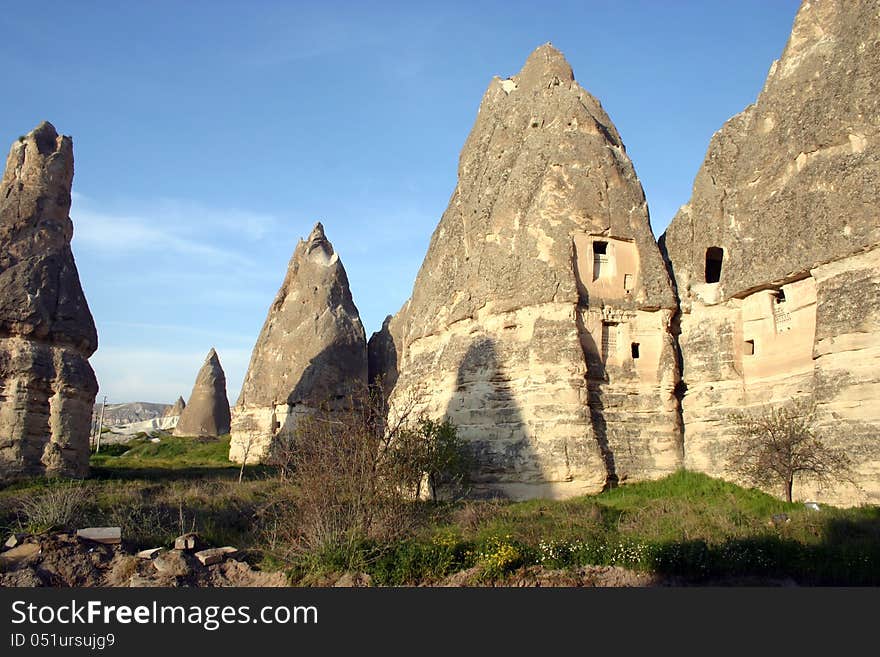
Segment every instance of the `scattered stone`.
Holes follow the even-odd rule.
[[[35,543],[23,543],[0,554],[0,570],[13,570],[40,554],[41,548],[39,544]]]
[[[815,502],[805,502],[805,507],[814,511],[820,511],[820,506]]]
[[[13,548],[20,544],[23,538],[24,538],[28,535],[21,533],[18,533],[10,535],[4,544],[4,548],[8,549]]]
[[[198,559],[201,564],[205,566],[209,566],[221,562],[228,556],[233,556],[238,552],[237,548],[229,546],[224,547],[212,548],[196,552],[194,556]]]
[[[156,571],[165,576],[174,577],[185,577],[189,575],[192,570],[183,553],[178,550],[162,552],[151,562]]]
[[[158,437],[154,437],[150,439],[151,444],[152,443],[160,443],[161,441],[162,440]]]
[[[105,544],[117,544],[121,543],[121,527],[92,527],[77,530],[76,534],[79,539]]]
[[[138,558],[146,560],[152,560],[164,549],[160,547],[155,547],[157,548],[146,549],[138,552],[136,555]]]
[[[177,436],[216,437],[230,432],[230,409],[226,389],[226,378],[216,351],[212,348],[197,376],[189,401],[181,413],[173,433]]]
[[[12,145],[0,183],[0,391],[0,482],[26,476],[57,476],[82,478],[88,474],[89,444],[92,410],[98,385],[88,359],[97,348],[96,328],[80,283],[71,247],[73,225],[69,216],[74,165],[72,138],[58,134],[52,124],[45,122]]]
[[[334,583],[333,587],[372,587],[372,579],[370,575],[365,573],[345,573]]]
[[[201,543],[199,535],[194,532],[190,532],[177,537],[174,543],[174,549],[181,551],[195,551]]]
[[[331,411],[346,407],[351,391],[367,384],[367,354],[365,333],[350,291],[347,275],[339,257],[326,237],[322,225],[317,223],[306,241],[300,240],[293,253],[285,279],[271,306],[253,352],[234,415],[229,458],[236,462],[258,462],[265,457],[276,437],[293,433],[298,418],[319,409]]]

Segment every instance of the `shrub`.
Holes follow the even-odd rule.
[[[340,563],[350,570],[362,556],[363,544],[383,542],[387,545],[407,535],[418,516],[420,495],[425,480],[433,495],[438,485],[460,487],[466,480],[467,459],[453,425],[449,421],[437,422],[423,418],[412,419],[413,403],[397,409],[388,409],[380,387],[358,389],[342,404],[299,418],[293,432],[276,440],[271,459],[283,478],[290,482],[290,504],[268,511],[267,535],[276,552],[293,551]]]
[[[20,500],[18,511],[24,517],[26,530],[33,532],[39,532],[62,528],[68,528],[80,521],[89,500],[89,496],[84,486],[77,482],[56,484],[39,495],[30,495]]]

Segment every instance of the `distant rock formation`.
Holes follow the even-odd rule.
[[[179,396],[175,403],[167,409],[163,415],[164,418],[177,417],[181,416],[183,412],[186,407],[186,403],[182,397],[183,396]]]
[[[756,103],[731,119],[712,138],[689,203],[681,208],[661,240],[675,277],[682,310],[680,342],[687,393],[683,400],[686,467],[726,477],[726,450],[732,429],[726,415],[743,407],[813,395],[819,402],[821,434],[834,444],[845,447],[857,465],[857,488],[843,483],[830,491],[800,487],[801,497],[846,504],[880,500],[880,251],[878,196],[880,172],[880,13],[874,0],[803,2],[781,60],[774,63]]]
[[[513,497],[564,496],[594,492],[625,477],[632,479],[662,476],[680,466],[682,457],[678,399],[674,396],[679,375],[671,322],[677,306],[669,278],[652,233],[643,190],[618,132],[598,101],[577,84],[563,55],[548,44],[537,48],[516,77],[491,81],[460,158],[457,187],[432,239],[409,301],[370,341],[371,377],[382,376],[394,406],[412,399],[431,416],[449,416],[475,450],[478,466],[475,476],[477,487]]]
[[[289,264],[287,274],[273,303],[255,346],[234,414],[230,452],[230,460],[255,462],[265,458],[276,435],[294,430],[298,416],[328,405],[345,404],[353,388],[367,383],[367,359],[365,334],[349,288],[348,278],[341,261],[326,237],[322,225],[317,223],[306,241],[299,240]]]
[[[103,411],[103,426],[110,427],[142,422],[165,417],[169,413],[171,406],[167,404],[144,402],[131,402],[116,404],[108,404],[103,409],[100,403],[95,404],[93,422],[97,421]]]
[[[53,125],[45,122],[12,145],[0,186],[0,480],[33,475],[83,477],[88,474],[90,419],[98,384],[88,359],[97,347],[97,332],[80,283],[70,244],[74,228],[69,215],[74,167],[72,138],[58,135]]]
[[[226,378],[216,351],[212,348],[198,374],[188,402],[182,412],[173,433],[177,436],[215,437],[230,432],[230,410],[226,390]]]

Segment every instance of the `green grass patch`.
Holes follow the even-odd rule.
[[[768,580],[792,579],[802,584],[880,585],[880,507],[843,509],[824,507],[818,512],[797,503],[789,504],[756,490],[744,488],[697,473],[681,471],[657,481],[629,484],[600,494],[563,501],[533,500],[521,502],[472,501],[454,505],[435,505],[433,517],[409,538],[389,545],[362,544],[358,555],[345,554],[345,562],[370,574],[377,583],[394,585],[433,582],[459,570],[478,565],[484,580],[501,580],[523,566],[541,565],[551,569],[572,569],[592,565],[611,565],[660,574],[692,583],[759,579]],[[327,571],[339,570],[343,562],[312,554],[311,568]]]
[[[541,565],[549,569],[574,569],[591,565],[616,565],[695,583],[790,579],[805,585],[880,585],[880,506],[867,506],[845,509],[823,506],[817,511],[700,474],[682,471],[657,481],[629,484],[600,494],[562,501],[473,501],[420,504],[420,521],[399,540],[382,542],[366,539],[340,547],[326,546],[318,553],[304,553],[291,544],[299,530],[295,523],[278,533],[278,510],[289,509],[292,483],[280,481],[269,469],[247,468],[243,482],[238,482],[239,467],[227,461],[229,437],[208,441],[166,436],[157,444],[138,438],[122,449],[104,449],[92,459],[94,476],[83,483],[36,479],[0,488],[0,530],[7,532],[27,528],[40,532],[53,526],[120,525],[125,542],[136,549],[170,544],[178,534],[195,529],[212,545],[235,545],[266,567],[286,570],[303,583],[321,581],[320,576],[349,569],[369,573],[378,585],[433,584],[454,573],[476,567],[484,581],[501,581],[524,566]],[[69,488],[78,496],[73,505],[64,497]]]

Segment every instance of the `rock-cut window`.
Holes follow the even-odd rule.
[[[723,249],[719,247],[709,247],[706,252],[705,263],[705,279],[706,283],[717,283],[720,281],[723,261]]]
[[[609,266],[608,253],[608,243],[604,241],[594,241],[592,245],[593,251],[593,281],[597,280],[607,271]]]

